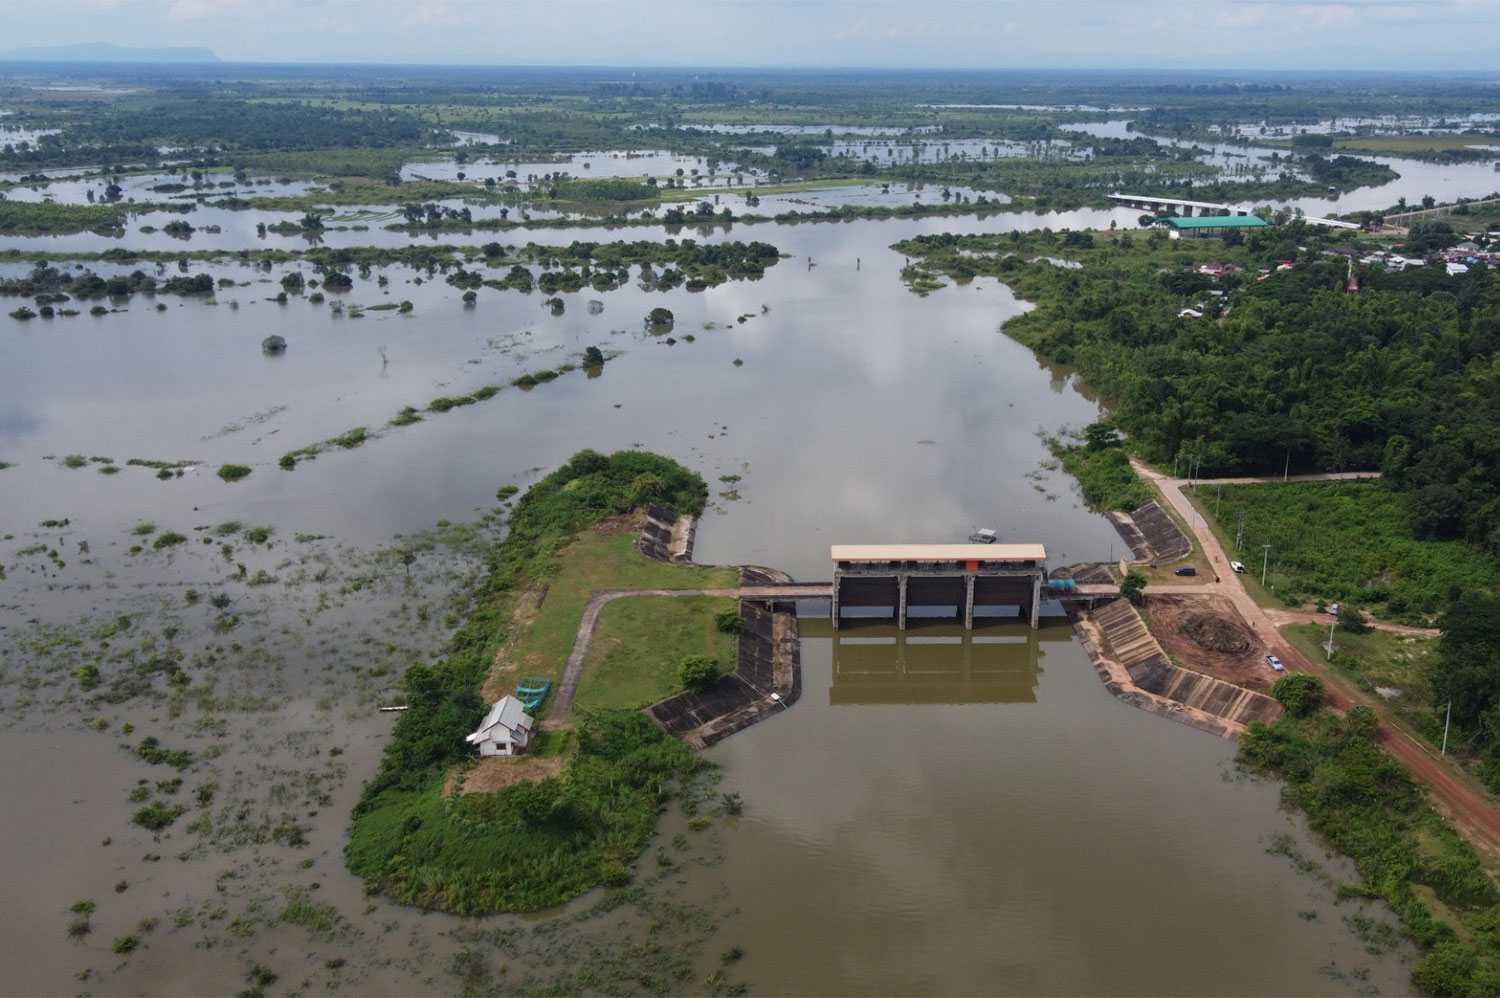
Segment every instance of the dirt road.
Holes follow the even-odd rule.
[[[1215,592],[1227,597],[1288,668],[1317,675],[1324,681],[1330,705],[1342,710],[1358,704],[1377,710],[1383,720],[1376,734],[1387,751],[1410,771],[1416,781],[1428,789],[1438,807],[1476,848],[1500,862],[1500,814],[1490,796],[1472,777],[1439,757],[1438,753],[1405,726],[1392,719],[1380,703],[1349,687],[1322,662],[1310,662],[1280,636],[1277,617],[1300,614],[1307,611],[1267,611],[1252,599],[1236,574],[1229,570],[1229,557],[1183,491],[1187,481],[1166,476],[1133,461],[1137,473],[1155,488],[1191,528],[1220,581],[1193,588],[1196,592]],[[1373,477],[1366,472],[1335,475],[1295,476],[1288,480],[1309,481]],[[1198,480],[1199,485],[1282,480],[1274,479]],[[1152,587],[1151,592],[1172,592],[1189,587]],[[1327,615],[1311,615],[1321,623],[1327,623]]]

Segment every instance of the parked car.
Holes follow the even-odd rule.
[[[1336,616],[1340,613],[1340,602],[1333,602],[1329,608],[1329,614]]]
[[[1245,570],[1245,566],[1240,561],[1231,561],[1230,564],[1231,569],[1236,573],[1243,573]]]
[[[1192,566],[1181,566],[1174,570],[1174,574],[1178,576],[1194,576],[1198,573],[1196,567]]]
[[[1266,655],[1266,661],[1274,671],[1284,671],[1284,666],[1277,656],[1273,655]]]

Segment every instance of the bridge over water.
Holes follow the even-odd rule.
[[[1168,209],[1183,217],[1194,217],[1195,210],[1200,217],[1211,216],[1248,216],[1252,214],[1250,207],[1233,205],[1228,203],[1205,202],[1183,199],[1170,198],[1154,195],[1137,195],[1121,193],[1113,193],[1107,196],[1118,204],[1154,212]],[[1303,222],[1334,228],[1358,230],[1360,224],[1336,219],[1308,216],[1302,216]]]

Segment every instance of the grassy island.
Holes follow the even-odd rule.
[[[571,729],[539,733],[530,759],[539,778],[513,782],[493,792],[452,793],[470,757],[463,739],[486,711],[480,690],[518,661],[537,674],[557,677],[589,593],[598,588],[711,588],[734,584],[734,570],[696,569],[649,562],[633,550],[633,535],[587,529],[652,502],[686,513],[701,512],[708,494],[702,478],[666,458],[633,450],[604,455],[584,450],[517,500],[509,534],[493,553],[490,572],[445,662],[412,665],[403,680],[406,703],[379,769],[357,806],[346,858],[351,870],[401,902],[466,915],[537,909],[561,903],[599,885],[622,886],[674,790],[708,767],[687,746],[668,737],[635,709],[650,681],[601,686],[585,717]],[[687,610],[708,620],[716,605]],[[688,647],[703,636],[688,624]],[[606,693],[613,687],[622,691],[616,705]],[[679,614],[676,600],[664,612]]]

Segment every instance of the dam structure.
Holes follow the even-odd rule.
[[[891,607],[899,629],[906,629],[909,608],[953,607],[955,617],[972,630],[975,607],[1016,606],[1034,629],[1038,626],[1040,605],[1047,586],[1046,550],[1042,544],[909,544],[833,545],[830,551],[834,569],[830,613],[833,629],[838,629],[844,607]]]

